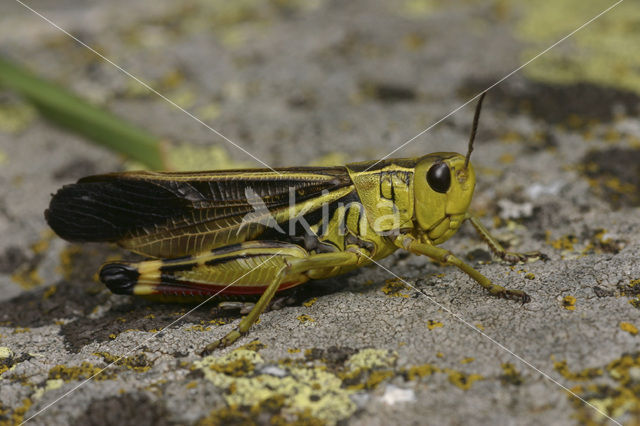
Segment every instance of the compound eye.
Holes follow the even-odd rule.
[[[451,174],[449,168],[447,164],[443,162],[440,162],[435,164],[428,170],[427,175],[427,181],[430,187],[435,191],[439,193],[446,193],[450,187],[451,181]]]

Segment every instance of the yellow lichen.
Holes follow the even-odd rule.
[[[621,357],[610,362],[604,368],[614,382],[608,381],[601,383],[594,382],[578,387],[574,387],[574,391],[591,404],[613,418],[622,418],[626,415],[636,419],[640,410],[640,390],[637,379],[640,368],[640,353],[626,354]],[[597,416],[594,412],[577,399],[570,398],[576,408],[579,421],[583,424],[592,424],[599,423],[602,418]]]
[[[386,379],[392,377],[393,373],[392,369],[397,359],[397,355],[394,351],[375,349],[364,349],[350,357],[345,366],[347,370],[338,375],[350,390],[373,389]]]
[[[31,265],[26,264],[19,267],[11,276],[12,280],[23,288],[27,290],[32,289],[39,286],[43,284],[43,280],[38,273],[37,269],[31,269]]]
[[[66,280],[70,279],[72,271],[73,259],[81,252],[81,248],[76,245],[70,245],[61,251],[59,257],[60,263],[57,269]]]
[[[214,410],[203,424],[217,424],[221,422],[241,422],[259,416],[270,416],[270,423],[279,425],[282,418],[289,418],[288,422],[298,423],[305,417],[311,425],[315,421],[332,424],[348,418],[357,409],[349,397],[355,392],[373,389],[399,375],[410,381],[429,376],[435,373],[446,373],[451,383],[465,390],[470,388],[476,381],[483,379],[482,375],[441,368],[428,364],[396,368],[398,353],[388,350],[369,348],[354,353],[343,363],[324,364],[326,351],[321,349],[306,349],[304,360],[287,358],[279,361],[276,368],[266,364],[257,352],[240,349],[219,357],[209,356],[193,364],[193,368],[202,371],[205,377],[221,390],[227,404],[226,408]],[[289,350],[294,353],[299,353],[299,349]],[[242,417],[247,413],[251,413],[251,417]],[[462,362],[471,362],[471,357]]]
[[[620,324],[620,328],[625,331],[631,334],[632,335],[637,335],[638,333],[638,328],[634,325],[630,323],[626,322],[621,322]]]
[[[310,299],[307,301],[303,302],[303,306],[308,307],[310,307],[317,302],[318,298],[317,297],[313,297],[315,298]]]
[[[576,298],[573,296],[568,295],[563,298],[562,303],[563,306],[566,310],[573,311],[576,309]]]
[[[503,370],[503,374],[500,378],[502,383],[505,384],[519,385],[522,384],[522,376],[518,371],[513,364],[509,363],[504,363],[501,365]]]
[[[315,322],[315,319],[314,319],[310,316],[306,314],[302,314],[297,317],[298,320],[303,323],[310,322]]]
[[[31,245],[31,249],[35,255],[36,254],[44,253],[49,247],[52,239],[55,235],[52,231],[48,230],[42,233],[42,238],[36,242]]]
[[[561,84],[585,82],[628,90],[640,93],[640,76],[634,71],[640,67],[640,59],[635,55],[628,55],[629,41],[636,36],[635,18],[640,12],[640,5],[636,2],[623,2],[613,11],[600,17],[591,31],[580,31],[571,38],[573,49],[565,50],[552,50],[541,56],[523,70],[526,76],[535,80]],[[542,46],[547,46],[570,32],[612,4],[605,0],[595,0],[588,3],[578,0],[568,0],[561,2],[534,3],[523,0],[515,0],[518,6],[523,8],[520,21],[516,27],[516,35],[532,47],[523,51],[522,56],[526,61],[536,54]]]
[[[64,384],[66,380],[60,379],[47,379],[43,387],[38,387],[32,396],[33,400],[38,400],[47,392],[61,388]]]
[[[401,297],[408,298],[409,295],[401,292],[402,290],[409,289],[403,281],[399,279],[393,278],[394,279],[389,279],[385,281],[385,285],[381,289],[383,293],[390,297]]]
[[[13,353],[10,348],[6,347],[0,347],[0,359],[4,359],[9,358],[13,356]]]
[[[212,364],[209,368],[214,371],[224,374],[228,376],[237,377],[242,377],[252,373],[254,369],[254,365],[250,359],[243,357],[239,357],[226,363],[216,363]]]
[[[245,350],[252,351],[256,352],[267,347],[267,346],[257,339],[254,340],[244,345],[240,346],[237,350]]]
[[[202,325],[192,325],[192,326],[185,329],[188,331],[194,331],[201,332],[210,331],[211,328],[209,327],[205,327]]]
[[[49,380],[53,380],[58,379],[66,381],[81,380],[91,378],[96,381],[105,380],[113,378],[114,376],[113,372],[108,370],[103,371],[103,369],[85,361],[79,366],[72,366],[58,365],[53,367],[49,370],[48,377]]]
[[[384,370],[382,371],[373,371],[370,373],[368,378],[364,385],[364,389],[375,389],[379,384],[388,379],[394,376],[394,371]]]
[[[147,358],[145,354],[139,354],[127,357],[121,357],[104,352],[95,352],[94,355],[102,357],[104,361],[110,364],[112,363],[126,368],[138,372],[143,372],[147,371],[151,368],[153,364]]]
[[[564,360],[559,362],[554,362],[554,369],[560,373],[564,377],[570,380],[580,381],[583,380],[589,380],[595,377],[600,377],[603,373],[602,368],[587,368],[579,372],[572,372],[568,367],[567,362],[568,361]]]
[[[464,390],[469,390],[473,383],[479,380],[483,380],[485,378],[478,374],[468,374],[455,370],[449,369],[445,369],[444,372],[448,374],[449,381],[454,385]]]
[[[350,357],[346,364],[347,368],[351,370],[362,368],[370,369],[383,368],[391,368],[396,362],[397,358],[397,354],[395,351],[380,349],[367,348],[360,351]]]
[[[558,250],[569,251],[574,251],[574,246],[578,241],[577,237],[573,235],[565,235],[560,238],[555,240],[551,240],[547,239],[547,242],[554,248]]]
[[[624,296],[638,296],[636,300],[640,300],[640,280],[635,279],[637,280],[632,280],[628,285],[624,286],[621,290],[621,295]],[[630,303],[635,304],[631,301],[630,299]]]
[[[436,328],[440,328],[443,327],[443,323],[435,320],[428,320],[427,323],[427,328],[430,330],[432,330]]]
[[[284,398],[277,396],[263,401],[248,408],[236,406],[225,407],[212,411],[209,416],[201,420],[196,424],[199,426],[214,426],[231,424],[236,425],[251,425],[255,424],[255,419],[259,417],[263,418],[266,412],[270,417],[267,424],[279,426],[279,425],[306,426],[324,426],[331,423],[314,417],[310,414],[310,411],[305,409],[300,412],[295,413],[295,421],[292,417],[292,413],[280,414],[273,414],[284,407],[286,409]]]
[[[252,370],[265,362],[257,352],[245,350],[237,350],[221,357],[208,356],[195,364],[216,387],[229,390],[233,387],[233,392],[224,393],[224,397],[229,407],[259,407],[266,401],[277,400],[283,414],[300,415],[305,414],[331,424],[346,418],[355,412],[356,407],[349,397],[352,391],[342,388],[342,382],[338,377],[319,368],[309,367],[286,366],[286,374],[282,376],[263,374],[236,375],[235,373],[227,374],[218,367],[241,363],[246,370]]]
[[[47,299],[54,295],[55,294],[57,290],[57,286],[55,285],[53,285],[49,287],[43,292],[43,299]]]
[[[401,371],[407,380],[412,381],[418,378],[426,377],[431,375],[437,372],[443,371],[437,367],[433,366],[429,364],[422,364],[424,365],[414,366],[404,369]]]
[[[33,403],[32,399],[28,398],[22,399],[22,406],[18,407],[12,412],[10,416],[3,415],[3,418],[0,418],[0,426],[5,426],[22,424],[24,420],[24,416],[29,409]],[[8,418],[5,421],[4,417]]]

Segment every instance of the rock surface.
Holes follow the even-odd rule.
[[[493,298],[461,272],[400,252],[384,260],[384,266],[408,282],[410,287],[375,265],[344,277],[306,285],[285,308],[265,313],[247,337],[203,360],[195,352],[236,325],[239,314],[218,315],[210,305],[182,317],[191,307],[159,304],[109,293],[93,276],[104,258],[128,255],[113,247],[69,244],[52,235],[42,218],[51,193],[83,176],[123,169],[121,157],[50,124],[13,93],[0,92],[0,425],[31,419],[32,424],[197,424],[295,422],[361,424],[569,424],[608,421],[594,407],[620,422],[632,422],[640,417],[640,197],[640,82],[630,40],[637,40],[637,25],[624,25],[640,12],[637,4],[627,1],[497,86],[486,99],[473,158],[479,181],[472,207],[496,236],[513,250],[546,252],[551,260],[512,267],[494,260],[468,224],[444,245],[494,281],[529,293],[533,300],[525,305]],[[30,1],[29,5],[271,166],[337,163],[382,158],[614,2],[531,2],[502,0],[490,3],[448,2],[432,0],[384,1],[155,1],[65,2]],[[168,140],[217,155],[203,168],[232,164],[259,166],[255,161],[16,2],[0,5],[0,53]],[[473,101],[392,155],[401,158],[439,151],[465,151],[473,113]]]

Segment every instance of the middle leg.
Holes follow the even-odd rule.
[[[502,260],[513,264],[530,262],[538,260],[548,260],[548,258],[545,254],[537,251],[521,253],[517,252],[510,252],[504,249],[494,236],[493,237],[484,225],[474,216],[470,214],[467,214],[466,219],[468,219],[472,225],[494,254]]]

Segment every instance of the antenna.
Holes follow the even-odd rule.
[[[485,90],[480,96],[478,103],[476,107],[470,138],[468,146],[468,151],[465,159],[464,168],[465,169],[467,168],[473,148],[473,143],[476,135],[479,119],[482,103],[487,92]]]

